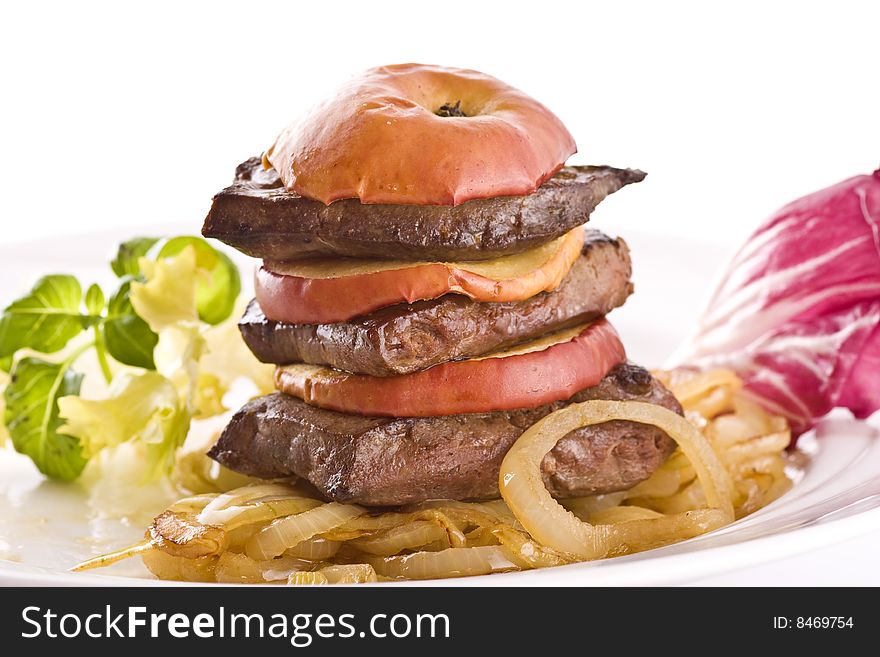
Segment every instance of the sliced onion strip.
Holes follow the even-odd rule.
[[[326,579],[328,584],[353,584],[377,582],[378,580],[377,573],[371,565],[367,564],[343,564],[326,566],[319,571]]]
[[[322,573],[318,571],[300,571],[291,573],[288,577],[288,584],[291,585],[301,586],[316,585],[324,585],[329,584],[328,578]]]
[[[339,550],[342,544],[341,542],[315,537],[300,542],[283,553],[287,556],[294,557],[314,561],[322,561],[333,557]]]
[[[283,484],[259,484],[241,487],[231,492],[218,495],[207,504],[200,512],[198,519],[201,523],[220,525],[226,523],[229,517],[236,515],[238,509],[247,504],[254,501],[271,497],[279,497],[288,498],[295,494],[293,487]]]
[[[221,583],[261,583],[287,580],[290,573],[306,568],[310,565],[306,562],[291,558],[282,557],[282,558],[264,561],[256,561],[241,553],[225,552],[219,558],[214,568],[214,581]]]
[[[96,568],[105,567],[143,553],[155,549],[151,539],[146,539],[140,543],[125,548],[120,550],[104,554],[84,561],[70,568],[70,572],[79,572]]]
[[[682,484],[681,470],[675,469],[658,468],[650,477],[624,493],[624,499],[636,498],[643,496],[656,497],[660,497],[672,495],[678,491]]]
[[[499,541],[507,556],[520,567],[525,569],[551,567],[572,563],[575,559],[550,548],[540,545],[529,537],[523,532],[519,531],[508,525],[499,525],[492,530],[492,535]]]
[[[617,506],[622,503],[627,496],[627,491],[620,491],[611,493],[594,495],[560,500],[561,505],[582,520],[587,520],[590,515],[602,510]]]
[[[669,379],[669,387],[677,399],[686,407],[691,402],[706,395],[711,389],[724,388],[733,393],[739,390],[742,386],[742,382],[733,371],[726,369],[714,369],[702,372],[694,373],[683,370],[676,371]]]
[[[152,545],[159,550],[178,557],[195,558],[219,554],[228,547],[228,537],[226,532],[222,527],[200,523],[193,514],[178,512],[166,511],[155,518],[149,530]]]
[[[366,510],[362,507],[331,502],[302,513],[275,520],[246,542],[245,551],[248,556],[257,560],[264,560],[278,556],[286,550],[295,546],[302,541],[331,530],[354,518],[364,514]]]
[[[569,406],[551,413],[523,433],[504,458],[499,475],[499,484],[502,495],[513,513],[531,535],[543,545],[586,559],[596,559],[653,543],[665,535],[684,528],[694,516],[669,517],[625,523],[618,525],[591,525],[580,520],[554,500],[543,484],[541,472],[541,461],[563,436],[576,429],[613,420],[622,420],[653,425],[664,431],[677,443],[696,471],[709,505],[718,512],[700,519],[699,527],[710,527],[734,520],[732,483],[719,458],[703,435],[684,418],[662,407],[641,402],[588,401]]]
[[[200,512],[217,497],[217,494],[211,493],[184,498],[170,505],[166,510],[171,512],[196,513]]]
[[[444,528],[446,532],[449,544],[455,547],[464,546],[466,542],[464,534],[447,515],[441,508],[425,507],[418,506],[414,511],[402,513],[389,512],[376,516],[365,516],[357,517],[332,531],[327,533],[325,537],[334,540],[351,540],[360,537],[366,533],[392,529],[407,523],[423,520],[429,521]]]
[[[654,510],[638,506],[617,506],[617,507],[600,510],[594,513],[590,517],[590,523],[600,525],[615,524],[637,520],[653,519],[662,517],[662,514]]]
[[[322,505],[321,501],[309,498],[297,497],[281,499],[271,499],[241,506],[234,506],[215,511],[209,514],[204,513],[199,516],[210,518],[209,523],[218,525],[223,527],[228,531],[250,524],[268,521],[281,517],[299,514]]]
[[[442,526],[434,522],[419,520],[383,531],[374,536],[363,537],[350,541],[349,544],[366,553],[381,556],[393,556],[404,550],[422,548],[437,541],[442,541],[449,547],[447,530]]]
[[[486,546],[482,547],[450,548],[436,552],[418,552],[408,555],[389,557],[369,557],[365,560],[371,564],[378,574],[387,577],[402,579],[431,579],[441,577],[458,577],[480,575],[503,571],[518,570],[517,564],[510,560],[504,549],[499,546]]]

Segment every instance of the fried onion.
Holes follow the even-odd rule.
[[[143,542],[81,563],[76,571],[105,566],[138,554],[152,573],[163,579],[203,582],[321,584],[374,582],[390,579],[423,579],[466,576],[549,567],[643,550],[690,538],[717,528],[766,506],[792,486],[786,472],[791,464],[784,451],[791,437],[785,418],[773,416],[739,394],[741,383],[730,371],[678,371],[655,374],[677,395],[687,413],[684,418],[657,406],[634,402],[593,401],[572,405],[545,418],[522,435],[504,459],[500,483],[504,499],[487,502],[432,501],[383,512],[316,499],[302,486],[281,482],[254,483],[219,494],[203,494],[181,499],[154,520]],[[539,468],[544,454],[571,429],[616,419],[656,425],[678,443],[678,449],[647,479],[627,491],[556,501],[544,489]]]

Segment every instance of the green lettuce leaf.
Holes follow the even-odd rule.
[[[261,366],[250,356],[242,358],[243,347],[233,322],[225,322],[233,313],[241,285],[237,268],[227,256],[200,237],[185,236],[166,239],[140,237],[121,243],[110,266],[120,279],[115,292],[107,298],[100,285],[92,284],[85,292],[74,276],[54,275],[41,278],[29,293],[11,304],[0,318],[0,416],[6,420],[0,427],[0,445],[7,431],[16,449],[30,456],[40,470],[54,479],[75,480],[91,456],[130,440],[146,457],[145,464],[150,480],[165,474],[172,468],[177,450],[187,434],[191,418],[209,417],[224,412],[223,398],[235,380],[255,371],[261,390],[270,379],[271,366]],[[87,350],[93,350],[109,387],[102,399],[85,399],[79,396],[83,376],[70,368]],[[68,347],[61,364],[24,356],[21,349],[52,354]],[[220,357],[213,371],[207,371],[207,350]],[[109,356],[120,364],[141,368],[138,373],[114,368]],[[216,342],[222,333],[230,344]],[[73,338],[88,331],[82,342]],[[80,346],[70,350],[72,340]]]
[[[121,363],[150,370],[155,369],[153,351],[158,342],[158,336],[141,317],[136,314],[130,299],[131,277],[126,277],[122,281],[118,289],[109,299],[107,310],[107,317],[103,327],[105,344],[110,355]]]
[[[9,437],[8,431],[5,422],[5,412],[6,404],[5,395],[0,395],[0,448],[2,448],[6,443]],[[0,389],[5,390],[9,383],[10,379],[8,373],[3,369],[0,373]]]
[[[139,259],[147,255],[150,250],[159,240],[159,238],[147,237],[138,237],[121,243],[118,247],[116,256],[111,263],[111,267],[113,271],[118,277],[131,276],[138,276],[140,272]]]
[[[60,415],[65,422],[60,431],[80,438],[84,455],[89,457],[108,447],[113,447],[127,441],[139,441],[147,449],[146,480],[154,480],[169,472],[173,465],[176,450],[183,442],[189,429],[190,415],[174,384],[157,372],[149,371],[137,374],[124,372],[116,376],[105,399],[86,399],[76,396],[59,398]]]
[[[27,356],[17,361],[11,374],[11,379],[4,392],[5,406],[5,423],[16,450],[30,457],[41,472],[52,478],[70,481],[77,478],[86,464],[88,458],[83,455],[79,440],[60,431],[59,398],[79,393],[83,375],[70,370],[68,362],[58,364]]]
[[[85,297],[85,304],[87,312],[93,317],[98,317],[103,313],[105,305],[105,297],[103,292],[99,285],[93,283],[87,290]]]
[[[205,351],[206,343],[199,325],[195,323],[182,322],[164,328],[159,335],[159,342],[154,352],[157,370],[174,383],[182,398],[187,400],[190,405],[194,402],[200,369],[200,361]]]
[[[199,318],[206,323],[214,325],[221,323],[231,315],[241,290],[241,284],[238,269],[228,256],[213,247],[204,238],[192,236],[177,236],[157,244],[150,254],[156,260],[177,256],[189,246],[195,250],[196,265],[201,274],[196,281],[196,305]]]
[[[69,275],[51,275],[40,278],[28,294],[16,300],[5,309],[0,320],[0,357],[12,356],[18,349],[27,348],[44,353],[52,353],[64,348],[70,339],[101,318],[81,313],[82,289],[76,278]]]
[[[181,322],[194,323],[198,318],[195,299],[196,280],[198,273],[195,248],[187,247],[174,257],[157,261],[141,258],[139,263],[147,282],[131,281],[130,300],[136,312],[149,326],[157,334],[166,328]]]

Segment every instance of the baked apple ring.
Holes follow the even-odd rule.
[[[558,117],[535,99],[491,76],[471,70],[416,64],[404,64],[370,69],[344,86],[334,97],[317,106],[302,119],[284,129],[263,159],[277,170],[287,190],[329,204],[337,199],[354,198],[369,204],[457,205],[471,199],[530,194],[553,175],[577,149],[573,138]]]

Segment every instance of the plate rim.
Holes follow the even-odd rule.
[[[707,575],[719,575],[759,563],[772,563],[789,556],[827,547],[880,530],[880,506],[825,523],[748,539],[693,552],[661,554],[637,561],[629,560],[633,555],[526,571],[443,579],[376,583],[371,586],[558,586],[569,587],[592,586],[652,586],[685,585]],[[279,586],[273,583],[255,584],[187,582],[92,573],[76,573],[23,564],[0,558],[0,586],[113,586],[132,587],[245,586],[254,587]],[[589,572],[600,573],[595,580],[613,579],[624,569],[631,576],[620,578],[629,582],[592,582],[585,574]],[[636,576],[647,570],[664,574],[641,583]],[[713,568],[699,567],[711,560],[694,556],[710,552],[715,558]],[[680,571],[696,566],[688,576],[682,577]],[[578,578],[571,577],[572,571],[578,571]],[[689,541],[683,541],[673,545],[682,545]],[[558,581],[539,581],[550,578]],[[775,502],[763,508],[771,508]]]
[[[687,552],[663,553],[668,548],[657,548],[649,558],[631,559],[645,553],[538,570],[441,580],[381,583],[396,586],[596,586],[688,584],[702,577],[724,574],[742,568],[775,561],[839,543],[880,530],[880,506],[827,521]],[[237,584],[179,582],[95,572],[76,573],[0,559],[0,586],[129,586],[133,587],[172,586],[242,586]],[[0,244],[0,255],[8,255],[12,261],[23,259],[28,248],[35,248],[49,241],[57,243],[69,238],[93,241],[107,238],[108,244],[122,233],[174,231],[184,227],[183,222],[158,222],[147,225],[118,227],[77,232],[55,236],[49,240],[39,239]],[[651,230],[630,230],[631,239],[642,243],[655,237],[662,241],[670,236]],[[797,484],[788,493],[764,508],[769,510],[797,489]],[[720,251],[727,247],[720,243],[699,241]],[[247,586],[271,586],[275,584],[251,585]],[[690,540],[699,540],[711,533]],[[77,263],[75,253],[71,262]]]

